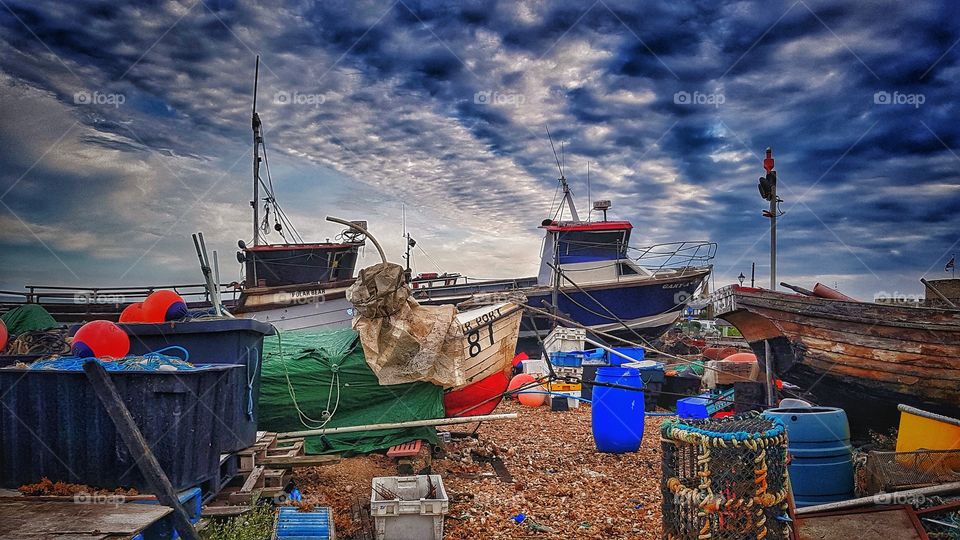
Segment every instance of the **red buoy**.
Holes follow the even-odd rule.
[[[142,322],[144,321],[143,308],[143,302],[138,302],[129,305],[122,311],[119,318],[119,322],[124,323],[131,323]]]
[[[143,318],[143,322],[151,322],[156,323],[179,320],[185,318],[188,314],[188,310],[185,302],[181,296],[175,292],[170,290],[159,290],[152,293],[144,300],[142,308]]]
[[[71,349],[74,356],[85,358],[93,357],[100,358],[121,358],[127,355],[130,348],[129,336],[112,321],[98,320],[83,324],[74,336]]]

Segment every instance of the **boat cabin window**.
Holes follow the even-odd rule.
[[[561,263],[568,263],[615,259],[622,255],[626,248],[627,242],[627,231],[571,231],[561,233],[559,240],[559,254]]]
[[[639,273],[636,269],[629,265],[625,263],[619,263],[619,275],[623,276],[630,275],[638,275]]]

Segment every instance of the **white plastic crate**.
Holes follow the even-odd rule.
[[[549,369],[545,360],[539,359],[530,359],[522,361],[523,371],[525,373],[536,375],[545,375],[549,374]]]
[[[418,475],[411,476],[375,477],[372,481],[371,507],[370,512],[374,519],[376,540],[405,540],[409,539],[438,540],[443,539],[443,520],[450,504],[440,475]],[[435,490],[434,496],[428,499],[431,483]],[[385,497],[384,493],[397,495],[393,498]]]
[[[568,328],[558,326],[551,331],[544,341],[544,347],[548,353],[557,352],[582,351],[585,345],[586,331],[582,329]]]

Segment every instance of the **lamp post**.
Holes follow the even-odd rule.
[[[742,286],[746,278],[744,274],[741,272],[738,277],[739,284]]]

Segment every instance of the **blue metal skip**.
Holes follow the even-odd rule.
[[[280,507],[276,528],[276,538],[287,540],[335,540],[335,530],[331,507],[320,507],[311,512],[302,512],[293,507]]]

